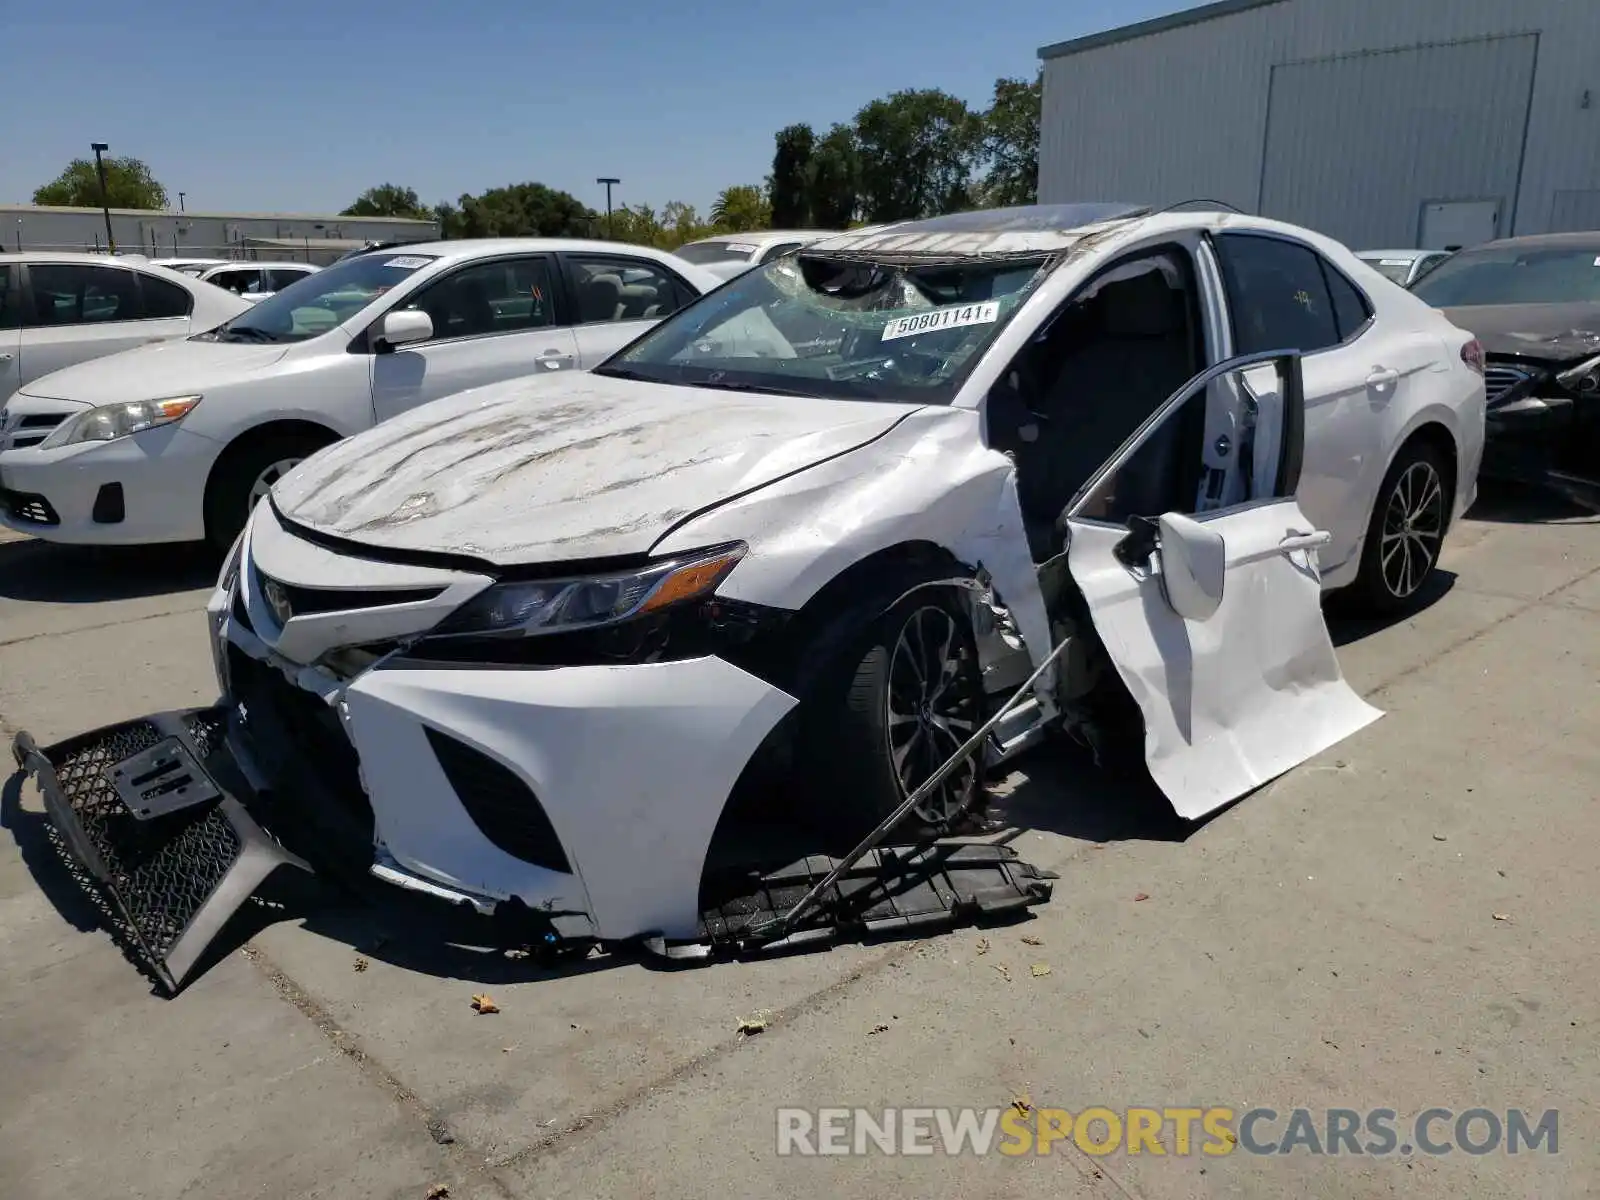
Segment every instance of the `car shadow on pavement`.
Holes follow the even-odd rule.
[[[63,604],[82,604],[141,598],[207,587],[214,584],[220,564],[205,544],[140,547],[82,547],[57,545],[32,539],[0,543],[0,599]]]
[[[1435,605],[1453,590],[1459,577],[1453,572],[1438,567],[1419,589],[1410,605],[1398,613],[1377,617],[1366,616],[1355,611],[1345,599],[1337,594],[1328,596],[1325,608],[1325,616],[1331,639],[1336,648],[1342,648],[1413,618]]]
[[[1182,842],[1201,826],[1180,818],[1150,776],[1142,761],[1124,753],[1106,753],[1098,764],[1089,749],[1061,738],[1040,745],[1016,760],[1020,780],[991,804],[985,821],[987,828],[1004,831],[999,840],[1010,843],[1026,832],[1041,832],[1098,844],[1125,841]]]
[[[1478,499],[1467,515],[1472,520],[1500,524],[1526,524],[1563,522],[1600,523],[1600,487],[1588,487],[1567,491],[1555,486],[1520,485],[1496,481],[1482,481]]]

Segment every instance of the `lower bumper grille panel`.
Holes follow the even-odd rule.
[[[100,902],[120,940],[171,996],[180,989],[207,946],[237,910],[279,866],[309,867],[276,844],[212,774],[224,769],[226,710],[215,708],[160,714],[99,729],[42,749],[25,732],[18,734],[12,750],[20,766],[35,777],[72,872]],[[160,802],[135,812],[123,796],[141,794],[130,780],[175,762],[187,779],[184,796],[162,793]]]

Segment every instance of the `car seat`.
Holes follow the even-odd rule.
[[[583,323],[613,321],[617,319],[621,306],[622,283],[616,274],[602,273],[593,275],[580,287],[579,302],[580,318]]]

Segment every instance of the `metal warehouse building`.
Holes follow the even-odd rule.
[[[1600,0],[1223,0],[1196,9],[1040,49],[1044,69],[1039,188],[1043,203],[1105,198],[1159,204],[1202,198],[1317,228],[1357,248],[1462,246],[1499,236],[1600,228]]]

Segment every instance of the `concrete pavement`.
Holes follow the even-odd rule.
[[[334,901],[259,915],[264,927],[173,1002],[158,1000],[109,942],[50,856],[32,787],[6,786],[0,847],[0,1053],[11,1074],[0,1100],[0,1177],[21,1200],[95,1196],[421,1197],[439,1183],[454,1197],[896,1194],[971,1196],[1589,1195],[1600,1189],[1594,1106],[1600,973],[1596,710],[1600,662],[1600,536],[1588,520],[1519,503],[1486,507],[1452,537],[1444,594],[1412,619],[1378,630],[1335,624],[1347,675],[1388,717],[1193,831],[1175,826],[1137,785],[1098,776],[1069,754],[1039,754],[1009,783],[1000,808],[1017,822],[1023,854],[1062,873],[1054,900],[1018,926],[681,971],[598,957],[557,973],[439,937],[406,907],[376,912]],[[1004,1105],[1025,1094],[1037,1105],[1274,1107],[1561,1109],[1560,1153],[1429,1158],[1093,1156],[1062,1142],[1049,1157],[779,1158],[774,1153],[777,1106]],[[209,701],[213,693],[200,613],[208,569],[179,555],[82,555],[24,542],[0,545],[0,733],[26,726],[44,740],[151,710]],[[734,1025],[759,1010],[771,1014],[767,1032],[744,1039]],[[485,1018],[468,1006],[484,990],[503,1009]]]

